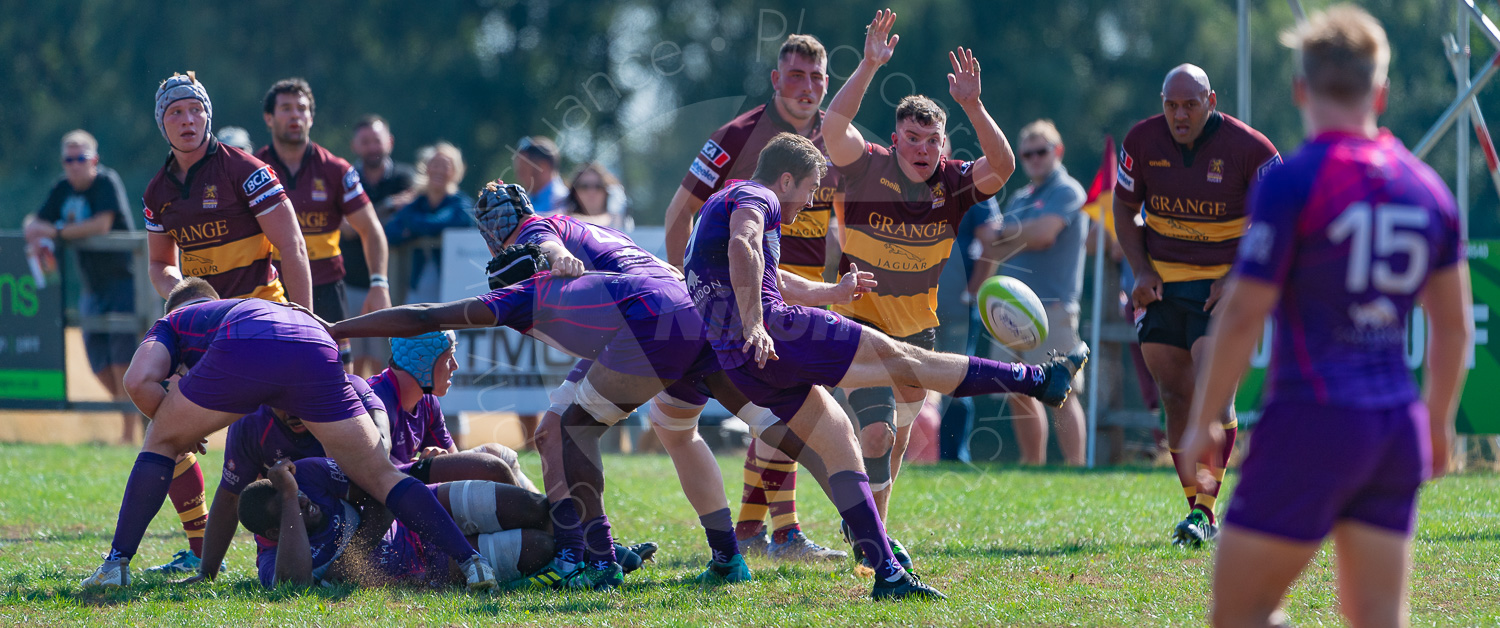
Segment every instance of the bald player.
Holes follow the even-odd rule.
[[[1455,200],[1440,177],[1376,122],[1387,105],[1390,49],[1383,27],[1364,10],[1341,4],[1283,34],[1283,41],[1300,52],[1292,97],[1301,111],[1309,139],[1284,166],[1268,173],[1252,194],[1251,220],[1213,330],[1184,445],[1184,463],[1217,451],[1219,408],[1231,400],[1268,315],[1276,317],[1268,396],[1219,539],[1213,578],[1212,623],[1217,626],[1283,626],[1287,617],[1277,609],[1288,589],[1331,534],[1337,556],[1339,609],[1353,626],[1405,626],[1418,487],[1446,471],[1473,333],[1470,285]],[[1426,370],[1420,388],[1406,364],[1407,321],[1418,303],[1429,319]]]
[[[1246,199],[1252,185],[1282,161],[1274,146],[1261,134],[1239,120],[1216,111],[1217,98],[1203,69],[1184,63],[1168,72],[1162,88],[1162,113],[1134,125],[1123,142],[1114,202],[1118,242],[1136,276],[1131,298],[1137,313],[1135,323],[1142,353],[1157,384],[1166,415],[1168,442],[1190,513],[1173,531],[1173,544],[1197,548],[1216,535],[1217,525],[1214,509],[1218,488],[1199,493],[1192,473],[1186,473],[1178,450],[1192,402],[1197,372],[1206,356],[1208,325],[1247,222]],[[1217,409],[1227,436],[1221,455],[1226,458],[1233,450],[1237,420],[1230,402]]]
[[[751,109],[716,130],[695,158],[668,208],[665,221],[667,258],[672,265],[681,269],[690,229],[704,201],[731,181],[751,178],[760,152],[775,134],[788,131],[806,137],[827,155],[823,145],[824,112],[819,108],[828,90],[827,53],[821,42],[811,35],[790,34],[779,50],[777,66],[770,74],[774,92],[771,101]],[[773,447],[753,440],[745,458],[744,489],[735,533],[744,551],[751,554],[768,554],[774,558],[796,560],[836,560],[848,556],[845,552],[822,547],[808,539],[801,531],[795,505],[796,463]],[[837,170],[831,167],[814,194],[813,205],[799,214],[793,223],[781,227],[782,255],[780,270],[809,281],[822,283],[826,259],[826,241],[838,180]],[[770,535],[764,519],[771,516]]]

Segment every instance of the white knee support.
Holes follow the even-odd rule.
[[[497,581],[503,583],[518,579],[523,576],[517,568],[522,549],[522,531],[518,529],[479,535],[477,544],[480,554],[490,561]]]
[[[909,426],[913,423],[920,412],[925,402],[923,399],[917,401],[907,402],[897,401],[895,404],[895,425],[898,429]]]
[[[586,377],[576,388],[576,397],[574,402],[585,410],[598,422],[605,425],[612,426],[629,415],[629,411],[624,410],[608,399],[593,386]]]
[[[748,424],[751,435],[757,438],[768,428],[778,423],[779,419],[768,409],[748,402],[736,415]]]
[[[465,535],[473,535],[497,532],[503,529],[498,520],[496,501],[496,484],[492,482],[467,480],[449,483],[449,504],[454,521]]]
[[[575,398],[576,392],[576,382],[566,381],[549,393],[550,406],[547,411],[561,416],[568,406],[572,404]]]
[[[648,416],[652,424],[671,431],[686,431],[696,427],[703,406],[678,399],[663,391],[654,397],[649,405]],[[680,418],[685,415],[689,418]]]

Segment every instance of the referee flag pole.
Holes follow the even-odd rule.
[[[1104,288],[1104,259],[1107,254],[1106,240],[1108,231],[1113,231],[1113,192],[1117,172],[1114,142],[1111,136],[1106,136],[1103,159],[1089,190],[1083,211],[1098,224],[1095,246],[1093,300],[1092,304],[1089,346],[1093,356],[1088,365],[1088,402],[1086,436],[1086,460],[1089,468],[1095,467],[1101,379],[1099,374],[1101,365],[1100,345],[1102,336]]]

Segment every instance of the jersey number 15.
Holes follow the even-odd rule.
[[[1346,278],[1346,289],[1353,294],[1365,293],[1372,283],[1380,293],[1398,295],[1412,294],[1420,287],[1427,274],[1430,248],[1422,232],[1428,227],[1430,215],[1424,207],[1384,203],[1373,207],[1369,203],[1360,202],[1351,205],[1327,228],[1327,236],[1334,245],[1349,240],[1351,245]],[[1391,258],[1404,254],[1408,259],[1405,269],[1399,273],[1392,269]]]

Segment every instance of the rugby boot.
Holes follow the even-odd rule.
[[[845,541],[850,543],[856,564],[868,570],[863,576],[867,577],[874,572],[875,566],[870,557],[866,556],[862,548],[855,543],[850,528],[844,523],[842,529]],[[891,537],[887,536],[887,541],[891,548],[893,554],[903,569],[912,570],[912,561],[908,552],[898,541]]]
[[[489,561],[481,555],[475,554],[461,564],[460,569],[465,577],[467,588],[472,591],[493,591],[498,585],[493,568]]]
[[[168,563],[146,569],[145,573],[171,575],[195,575],[200,571],[201,559],[190,550],[184,550],[176,553],[172,561]]]
[[[898,600],[912,597],[920,599],[939,600],[947,599],[946,595],[921,582],[916,574],[908,572],[903,574],[903,577],[892,582],[877,578],[871,593],[871,598],[878,601],[883,600]]]
[[[773,559],[787,561],[815,561],[840,560],[848,557],[847,552],[823,547],[808,539],[802,531],[794,528],[787,533],[785,541],[779,543],[773,541],[767,545],[765,552]]]
[[[623,584],[623,571],[620,563],[608,561],[597,561],[575,570],[564,580],[562,587],[576,589],[605,590],[612,590]]]
[[[767,530],[763,527],[760,532],[756,535],[747,539],[739,539],[738,542],[741,553],[746,555],[763,556],[767,555],[769,544],[769,536]]]
[[[893,537],[887,537],[887,538],[893,554],[897,561],[905,571],[913,571],[913,562],[910,555],[901,543]]]
[[[618,543],[614,543],[614,549],[623,573],[628,574],[640,568],[644,562],[652,560],[659,546],[652,542],[646,542],[627,547]]]
[[[1089,348],[1081,342],[1075,349],[1065,355],[1052,352],[1050,360],[1040,365],[1044,374],[1043,382],[1031,395],[1048,406],[1059,408],[1063,405],[1071,391],[1071,386],[1074,375],[1088,362]]]
[[[88,577],[81,582],[80,586],[84,589],[116,589],[130,585],[130,576],[128,564],[128,559],[121,559],[107,560]]]
[[[1206,514],[1202,510],[1194,509],[1186,518],[1175,527],[1173,534],[1173,544],[1180,547],[1199,548],[1216,538],[1219,527],[1214,523],[1210,522]]]
[[[566,578],[579,568],[576,563],[563,561],[555,557],[550,563],[528,576],[507,583],[506,588],[510,590],[526,588],[545,589],[559,589]]]
[[[701,585],[731,584],[752,581],[753,575],[744,561],[743,555],[737,554],[726,562],[710,561],[707,565],[707,569],[695,579]]]

